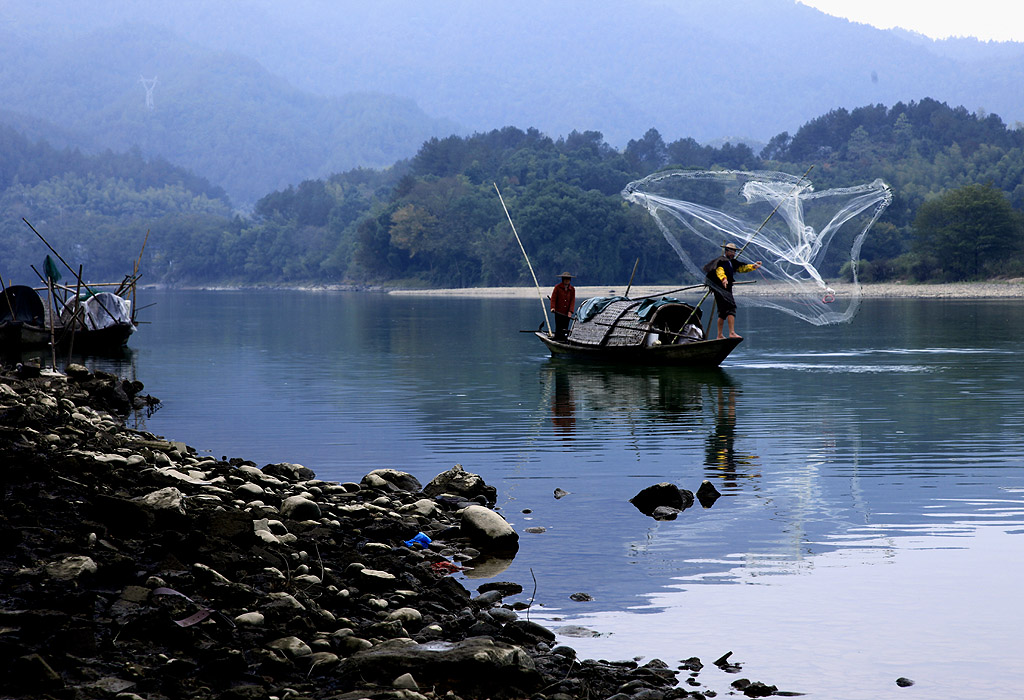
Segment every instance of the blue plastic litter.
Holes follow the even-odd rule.
[[[422,532],[420,532],[411,539],[403,543],[411,548],[414,544],[418,544],[425,548],[431,543],[431,538]]]

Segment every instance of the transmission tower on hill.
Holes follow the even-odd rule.
[[[153,90],[158,81],[157,82],[157,77],[150,79],[144,77],[140,77],[140,81],[143,85],[146,91],[146,107],[150,110],[154,109]]]

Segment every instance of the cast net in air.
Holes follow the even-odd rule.
[[[736,258],[743,262],[762,261],[763,267],[751,274],[737,276],[737,283],[755,279],[759,284],[737,290],[744,304],[772,307],[817,325],[847,322],[854,316],[860,304],[860,287],[856,273],[861,247],[870,228],[893,199],[889,187],[880,180],[858,186],[815,191],[809,179],[780,172],[704,171],[673,170],[656,173],[627,185],[621,195],[628,201],[646,207],[696,284],[704,279],[703,265],[721,255],[723,243],[733,243],[743,250]],[[830,283],[825,280],[838,278],[846,263],[853,283]]]

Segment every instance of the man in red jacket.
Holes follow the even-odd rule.
[[[555,340],[565,340],[567,337],[569,325],[573,315],[575,304],[575,289],[571,283],[572,275],[565,271],[561,276],[561,282],[553,290],[550,296],[551,307],[555,320]]]

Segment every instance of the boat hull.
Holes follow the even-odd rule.
[[[640,366],[655,365],[689,366],[696,367],[718,367],[743,339],[732,338],[698,341],[686,343],[651,346],[627,346],[603,347],[556,340],[541,332],[534,332],[536,336],[549,348],[553,357],[561,357]]]
[[[116,351],[126,346],[129,339],[136,329],[135,325],[130,323],[117,323],[103,328],[86,330],[78,329],[74,331],[66,328],[62,330],[58,344],[63,348],[69,347],[76,352],[105,352]]]
[[[49,346],[51,336],[48,328],[28,323],[14,321],[16,322],[0,322],[0,349],[6,352]]]

